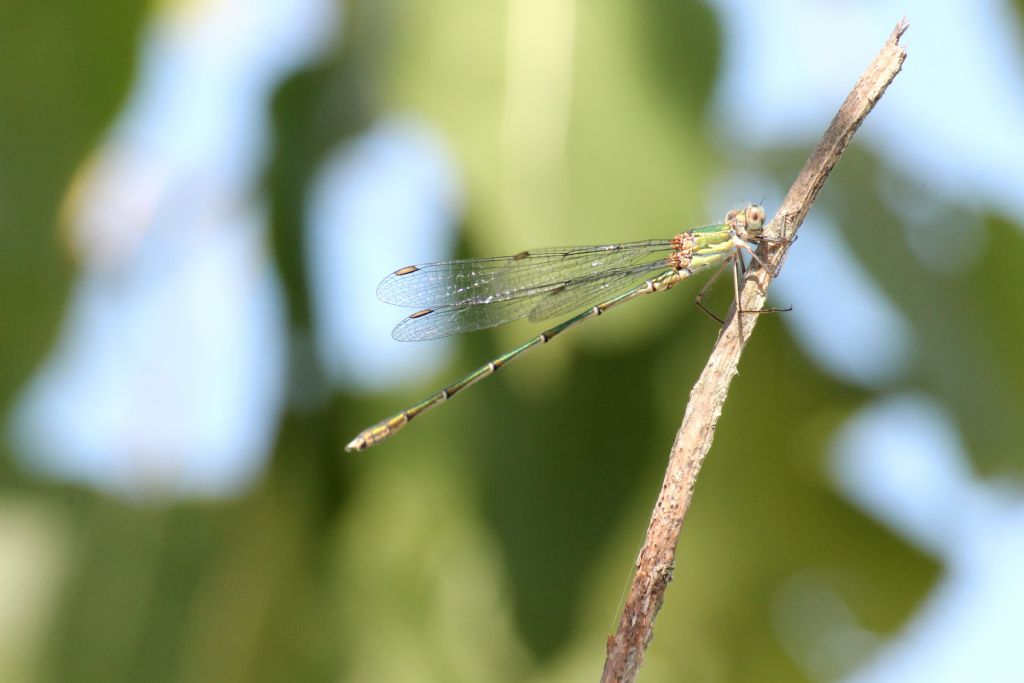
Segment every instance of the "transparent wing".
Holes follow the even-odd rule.
[[[582,247],[558,247],[528,251],[512,256],[446,261],[403,268],[386,277],[377,288],[377,295],[382,301],[402,306],[429,308],[490,303],[544,294],[576,279],[611,270],[625,268],[652,260],[655,255],[670,252],[672,248],[670,240],[650,240],[622,244]]]
[[[392,331],[392,337],[399,341],[423,341],[492,327],[525,317],[537,303],[547,292],[543,291],[530,296],[501,300],[486,304],[475,304],[439,307],[420,311],[402,320]]]
[[[627,268],[623,268],[534,289],[532,294],[510,299],[438,307],[417,312],[400,322],[391,334],[398,341],[422,341],[496,326],[528,316],[534,321],[569,312],[574,312],[602,302],[637,285],[653,273],[667,270],[664,258]]]
[[[644,281],[665,272],[668,268],[663,258],[650,262],[575,279],[565,284],[565,286],[542,297],[530,311],[528,316],[531,321],[539,321],[586,309],[606,301],[623,292],[637,287]]]

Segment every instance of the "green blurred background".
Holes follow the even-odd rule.
[[[3,314],[0,397],[6,437],[0,444],[0,681],[595,681],[687,396],[718,331],[692,304],[695,285],[639,301],[566,336],[364,455],[342,451],[356,432],[538,332],[527,322],[442,343],[397,345],[387,331],[404,314],[372,299],[379,277],[412,261],[511,253],[530,247],[666,237],[754,200],[772,212],[853,83],[906,11],[909,61],[826,185],[771,296],[793,313],[763,317],[741,363],[681,537],[676,568],[641,681],[1013,680],[1012,634],[1024,628],[1024,594],[1010,590],[1024,565],[1020,452],[1024,390],[1024,307],[1020,304],[1024,118],[1019,4],[778,3],[777,25],[758,3],[639,2],[241,2],[229,0],[0,4],[0,304]],[[949,69],[951,29],[965,56]],[[711,305],[725,311],[731,287],[718,287]]]

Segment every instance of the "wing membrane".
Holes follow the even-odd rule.
[[[418,312],[400,322],[393,331],[392,336],[399,341],[420,341],[493,327],[528,316],[530,320],[537,321],[565,313],[574,312],[605,301],[620,293],[638,285],[652,274],[664,272],[666,267],[663,258],[634,266],[601,273],[543,288],[535,288],[530,294],[502,300],[437,307]]]
[[[635,288],[654,274],[659,275],[668,269],[664,258],[646,263],[591,275],[571,281],[562,288],[545,295],[529,312],[529,320],[538,321],[583,310],[604,302],[625,291]]]
[[[546,292],[540,292],[532,296],[501,300],[487,304],[444,306],[418,312],[400,321],[391,334],[397,341],[423,341],[492,327],[525,317]]]
[[[608,271],[627,268],[653,260],[657,254],[665,254],[672,249],[670,240],[650,240],[614,245],[583,247],[559,247],[534,250],[510,256],[436,262],[401,269],[386,277],[377,288],[377,296],[385,302],[402,306],[428,308],[488,304],[506,300],[533,297],[554,291],[572,281]]]

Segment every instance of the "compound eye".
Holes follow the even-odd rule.
[[[748,222],[760,225],[764,223],[765,213],[763,208],[759,206],[752,206],[748,211]]]

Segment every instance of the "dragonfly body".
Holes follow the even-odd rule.
[[[739,259],[740,250],[753,254],[749,243],[761,240],[765,211],[758,205],[730,212],[723,223],[694,228],[669,239],[590,247],[549,248],[503,257],[449,261],[401,268],[382,280],[376,293],[385,302],[409,306],[426,306],[397,324],[392,337],[402,341],[417,341],[491,327],[524,317],[537,321],[576,310],[581,312],[478,368],[472,373],[414,405],[362,431],[346,447],[347,451],[363,450],[384,441],[422,413],[450,399],[464,389],[489,376],[530,349],[543,345],[564,331],[638,296],[668,289],[698,271],[730,259]]]

